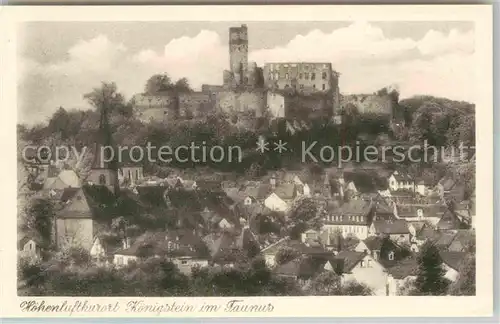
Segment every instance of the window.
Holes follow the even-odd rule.
[[[285,79],[289,80],[287,79],[289,79],[289,74],[287,73],[285,73]]]
[[[310,74],[306,73],[304,75],[305,80],[309,80],[309,75]]]
[[[99,177],[99,184],[102,185],[106,185],[106,179],[105,175],[101,174]]]
[[[388,259],[391,261],[395,260],[394,259],[394,252],[391,251],[388,255]]]
[[[311,73],[311,80],[315,80],[315,73]]]
[[[363,259],[360,263],[360,267],[363,268],[365,266],[364,261]]]
[[[322,79],[325,80],[327,79],[327,74],[328,73],[324,72],[322,74]]]
[[[120,257],[117,257],[117,264],[119,265],[123,265],[124,261],[122,256],[118,256]]]
[[[182,264],[184,265],[188,263],[187,262],[186,260],[182,260],[181,263]]]
[[[303,74],[301,73],[299,73],[299,79],[302,79],[303,78]]]
[[[325,90],[326,89],[326,85],[324,84],[322,84],[322,90]]]
[[[313,83],[313,88],[316,89],[316,85],[314,84]]]
[[[304,85],[302,83],[300,86],[300,89],[304,89]]]
[[[367,260],[367,267],[370,268],[371,268],[371,260]]]

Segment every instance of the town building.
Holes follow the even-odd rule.
[[[346,237],[351,235],[356,237],[361,240],[365,239],[368,235],[370,226],[372,222],[373,212],[373,206],[372,202],[366,201],[359,199],[353,199],[330,212],[324,222],[324,228],[328,230],[331,234],[337,231],[341,232],[343,237]]]

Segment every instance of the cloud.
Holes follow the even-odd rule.
[[[370,93],[388,85],[398,84],[403,97],[419,94],[428,94],[464,100],[474,101],[474,33],[452,30],[448,33],[431,30],[421,39],[387,37],[381,28],[366,22],[356,22],[348,26],[328,32],[313,30],[305,35],[298,35],[282,47],[254,50],[249,55],[249,59],[261,65],[267,62],[302,61],[315,61],[332,62],[335,69],[341,73],[340,88],[343,93]],[[71,108],[88,108],[82,96],[103,81],[113,81],[117,83],[119,90],[129,97],[143,90],[146,79],[156,73],[166,72],[175,80],[186,76],[194,88],[198,88],[203,84],[221,84],[223,71],[229,67],[228,48],[217,32],[203,30],[195,36],[172,39],[160,52],[146,48],[132,53],[124,44],[112,42],[106,35],[99,35],[92,39],[80,41],[68,49],[66,59],[55,63],[44,64],[21,58],[18,63],[19,78],[19,119],[24,122],[40,121],[43,116],[49,116],[60,106]]]
[[[438,55],[456,52],[469,53],[474,53],[474,32],[470,31],[465,33],[460,33],[457,29],[452,29],[447,36],[444,33],[431,30],[427,32],[423,39],[418,42],[418,48],[423,55]]]

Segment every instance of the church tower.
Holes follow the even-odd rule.
[[[117,158],[118,151],[114,145],[108,119],[108,114],[107,107],[103,107],[100,113],[100,121],[93,148],[94,157],[91,170],[86,181],[95,185],[107,186],[113,193],[118,194],[119,189],[118,174],[118,156]]]
[[[247,27],[244,23],[241,27],[231,27],[229,30],[229,44],[230,66],[230,71],[233,77],[234,83],[236,86],[243,85],[247,84],[248,72],[248,31]]]

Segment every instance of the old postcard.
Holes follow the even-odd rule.
[[[492,316],[493,307],[493,156],[492,6],[449,6],[321,6],[89,7],[3,8],[2,15],[1,103],[4,113],[1,130],[5,143],[2,238],[2,316],[20,317],[245,317]]]

